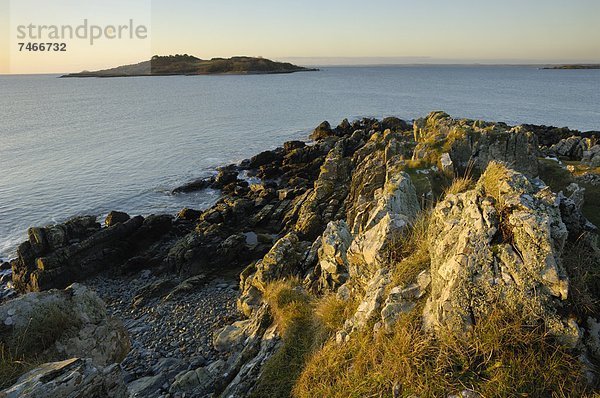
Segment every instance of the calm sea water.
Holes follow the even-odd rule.
[[[324,119],[336,124],[344,118],[396,116],[407,119],[421,117],[433,110],[444,110],[454,116],[519,123],[548,124],[586,130],[600,130],[600,70],[539,70],[533,67],[371,67],[325,68],[320,72],[286,75],[167,77],[100,79],[59,79],[54,76],[0,76],[0,257],[10,257],[30,226],[58,222],[79,214],[105,214],[113,208],[140,215],[158,212],[175,212],[184,207],[204,208],[216,199],[216,192],[170,195],[171,189],[191,179],[207,175],[215,166],[240,160],[263,150],[275,147],[287,140],[305,138],[311,129]]]

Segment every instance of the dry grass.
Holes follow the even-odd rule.
[[[302,371],[308,358],[322,347],[325,342],[337,331],[356,309],[358,303],[356,299],[344,301],[330,294],[319,299],[312,298],[300,287],[301,283],[297,278],[285,281],[279,281],[272,283],[267,287],[265,296],[270,306],[272,314],[280,329],[282,337],[282,346],[267,362],[251,396],[255,398],[278,397],[289,397],[293,387]]]
[[[289,397],[294,384],[301,371],[308,357],[322,342],[320,323],[316,322],[310,296],[300,288],[300,282],[294,279],[289,281],[280,281],[272,283],[267,287],[265,296],[269,304],[275,320],[280,328],[282,339],[282,346],[266,363],[253,391],[250,396],[255,398],[280,397]]]
[[[318,318],[324,328],[325,332],[330,335],[341,329],[346,319],[349,319],[356,310],[359,303],[358,301],[358,297],[354,296],[347,301],[342,300],[333,294],[329,294],[317,300],[315,307],[315,314]]]
[[[12,385],[20,375],[53,358],[47,358],[43,352],[48,349],[61,337],[66,333],[70,333],[80,325],[74,320],[69,311],[56,305],[50,305],[45,308],[34,313],[27,327],[17,333],[7,332],[0,342],[0,390]]]
[[[444,196],[447,196],[451,194],[455,194],[454,195],[465,192],[470,189],[474,186],[473,180],[469,177],[460,177],[454,179],[449,187],[446,188],[444,192]]]
[[[38,366],[40,362],[35,360],[28,360],[27,358],[17,356],[3,344],[0,344],[0,390],[7,388],[14,384],[20,376]]]
[[[576,242],[567,244],[562,258],[565,269],[569,277],[569,295],[568,302],[570,305],[570,310],[578,316],[581,320],[586,320],[588,316],[597,317],[600,310],[600,259],[587,245],[582,242]]]
[[[497,162],[493,161],[490,162],[480,180],[487,194],[494,198],[499,206],[503,208],[502,200],[502,196],[500,193],[500,182],[508,177],[508,169],[504,164]]]
[[[436,339],[422,330],[415,317],[401,319],[392,335],[366,333],[354,336],[349,342],[341,346],[331,342],[313,356],[307,364],[294,389],[294,396],[298,398],[323,397],[391,397],[395,388],[401,396],[439,397],[469,389],[479,392],[484,397],[553,397],[582,396],[586,391],[584,375],[581,364],[575,355],[563,348],[552,339],[542,325],[534,325],[525,323],[511,313],[496,309],[489,317],[475,327],[471,334],[462,338],[452,336]]]
[[[398,237],[394,243],[390,246],[390,250],[388,256],[388,261],[392,270],[392,281],[391,286],[399,286],[406,285],[415,281],[419,273],[429,267],[430,262],[428,242],[428,234],[430,218],[431,214],[429,210],[420,213],[409,232]]]

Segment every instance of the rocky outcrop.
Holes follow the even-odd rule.
[[[567,230],[561,218],[558,197],[546,188],[538,189],[523,175],[496,163],[492,163],[481,179],[476,189],[462,194],[452,195],[436,206],[431,223],[429,244],[431,256],[431,294],[423,314],[424,325],[429,329],[459,332],[466,330],[479,320],[485,317],[494,306],[503,305],[527,312],[532,319],[544,319],[552,333],[568,342],[577,343],[579,331],[573,323],[558,316],[556,310],[569,295],[569,281],[560,259],[567,235]]]
[[[76,281],[80,281],[104,269],[125,264],[128,260],[145,251],[152,253],[151,246],[171,230],[173,217],[166,215],[143,217],[139,216],[131,218],[111,213],[106,222],[109,227],[101,228],[94,217],[79,217],[62,224],[39,228],[29,228],[29,240],[21,244],[17,251],[17,259],[12,261],[13,281],[16,288],[21,292],[40,291],[56,288],[63,288]],[[144,258],[144,263],[152,265],[151,258]]]
[[[0,393],[3,398],[43,398],[50,397],[73,398],[105,397],[116,398],[129,398],[119,365],[115,364],[103,368],[96,365],[89,359],[72,358],[63,361],[44,364],[22,376],[15,385]]]
[[[600,167],[600,145],[595,145],[583,152],[582,157],[582,162],[594,168]]]
[[[254,264],[251,264],[240,276],[241,281],[240,284],[242,293],[237,305],[245,315],[249,316],[262,305],[262,297],[267,285],[271,282],[288,277],[300,275],[306,268],[306,263],[311,261],[310,257],[311,251],[311,243],[305,241],[301,241],[295,233],[290,232],[276,242],[268,253],[260,260]]]
[[[321,273],[318,280],[320,284],[319,289],[324,290],[330,289],[334,290],[346,282],[349,276],[349,266],[347,256],[347,252],[352,242],[352,238],[348,226],[344,220],[329,223],[321,238],[320,246],[318,250],[318,267]]]
[[[536,135],[519,126],[513,128],[502,123],[492,123],[462,119],[454,119],[442,112],[433,112],[428,117],[416,120],[414,124],[414,136],[417,143],[413,158],[427,160],[437,164],[443,152],[448,152],[458,176],[463,175],[468,171],[483,172],[491,161],[502,161],[514,169],[532,177],[537,175],[537,166],[538,144]]]
[[[19,344],[23,345],[27,355],[53,360],[62,360],[74,357],[91,358],[96,365],[103,366],[120,362],[128,352],[130,346],[128,336],[121,322],[107,315],[105,304],[94,292],[79,284],[75,284],[66,289],[30,293],[4,303],[0,307],[0,318],[3,326],[0,332],[0,340],[7,347],[14,347]]]
[[[539,144],[542,148],[549,148],[563,140],[573,136],[576,136],[584,138],[590,138],[596,140],[600,137],[600,131],[592,131],[582,132],[577,130],[573,130],[566,127],[559,128],[550,126],[538,125],[525,124],[521,126],[527,131],[531,132],[537,136]]]
[[[367,207],[355,218],[354,229],[355,234],[347,254],[348,258],[350,275],[356,279],[367,280],[386,263],[389,249],[400,235],[415,219],[420,209],[414,187],[408,174],[394,167],[387,169],[385,185],[374,193],[373,204],[372,208]]]
[[[577,136],[573,136],[561,140],[557,143],[551,146],[548,151],[549,153],[559,157],[568,159],[573,160],[581,160],[585,152],[589,150],[590,144],[590,140]]]
[[[557,150],[562,157],[580,157],[589,165],[594,165],[597,146],[581,146],[588,138],[570,139],[571,131],[546,133],[540,126],[516,126],[454,118],[437,111],[411,125],[399,119],[343,121],[334,129],[327,121],[316,128],[309,145],[295,140],[241,162],[218,169],[215,175],[178,188],[177,192],[208,188],[221,190],[222,197],[207,210],[183,209],[175,219],[168,216],[133,217],[113,211],[102,228],[92,217],[73,220],[63,225],[31,230],[29,239],[19,250],[19,258],[13,262],[14,279],[21,291],[42,290],[86,278],[109,266],[131,274],[146,268],[144,284],[136,284],[119,313],[146,312],[148,320],[161,318],[152,310],[194,298],[215,275],[241,272],[238,306],[245,319],[230,315],[227,322],[237,321],[215,333],[213,350],[187,368],[184,361],[139,372],[133,359],[125,361],[124,368],[138,379],[127,385],[132,396],[182,395],[191,396],[248,396],[268,361],[282,345],[279,328],[264,297],[271,283],[283,280],[301,281],[297,289],[320,295],[335,295],[339,300],[357,302],[335,337],[341,348],[358,332],[391,333],[402,315],[418,316],[434,337],[448,332],[463,334],[497,306],[505,306],[536,321],[543,321],[550,332],[568,347],[594,346],[596,340],[582,322],[569,316],[570,280],[561,260],[564,244],[581,243],[581,235],[592,248],[595,229],[582,214],[586,184],[572,184],[556,195],[538,179],[537,157]],[[421,211],[431,207],[432,219],[427,240],[429,252],[421,250],[415,272],[399,281],[395,272],[398,250]],[[444,194],[453,177],[465,173],[481,177],[475,188],[465,192]],[[81,357],[78,352],[65,351],[65,343],[52,344],[66,356]],[[233,289],[227,294],[231,310],[237,294]],[[225,321],[203,332],[203,340]],[[141,336],[145,320],[134,322]],[[540,153],[537,139],[548,143]],[[74,347],[87,338],[67,342]],[[179,347],[176,341],[168,341],[176,351]]]
[[[335,133],[332,129],[330,124],[326,121],[324,121],[315,128],[315,130],[311,133],[310,138],[316,141],[316,140],[320,140],[328,137],[332,135],[335,135]]]
[[[314,185],[314,187],[300,208],[297,221],[295,227],[295,231],[301,236],[312,240],[318,236],[323,230],[328,222],[340,218],[342,213],[340,207],[347,194],[347,187],[349,180],[351,168],[349,159],[344,156],[344,141],[338,141],[333,149],[330,151],[321,167],[321,172]]]

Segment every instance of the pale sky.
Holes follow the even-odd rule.
[[[271,0],[141,0],[92,2],[69,0],[44,1],[28,0],[0,0],[0,72],[22,73],[65,72],[100,69],[127,63],[139,62],[154,54],[188,53],[203,58],[240,55],[259,56],[279,60],[291,60],[301,64],[420,63],[600,63],[600,0],[382,0],[360,1],[307,0],[301,1]],[[100,25],[119,24],[130,19],[149,26],[150,34],[147,40],[105,40],[92,46],[82,40],[68,43],[71,51],[61,54],[27,54],[17,51],[16,23],[75,24],[86,18]]]

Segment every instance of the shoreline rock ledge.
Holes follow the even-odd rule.
[[[129,395],[155,397],[228,397],[292,396],[329,396],[336,381],[341,389],[354,379],[353,369],[340,365],[365,348],[381,349],[376,362],[395,352],[394,362],[385,366],[427,366],[435,357],[403,357],[402,347],[380,345],[409,338],[412,356],[422,347],[443,354],[439,347],[485,347],[480,328],[497,319],[498,310],[510,314],[496,333],[524,330],[533,342],[503,342],[469,369],[470,354],[444,372],[443,393],[433,395],[483,397],[497,373],[510,371],[506,357],[519,364],[520,355],[545,355],[548,347],[565,361],[553,368],[561,382],[586,393],[597,389],[600,360],[600,254],[597,229],[600,174],[597,163],[599,133],[530,125],[510,126],[505,124],[454,118],[441,111],[411,123],[395,118],[343,121],[336,127],[325,121],[314,130],[311,143],[292,141],[237,164],[220,167],[217,175],[174,189],[178,196],[194,190],[218,189],[223,196],[206,210],[184,209],[176,216],[155,215],[144,218],[114,212],[102,227],[94,217],[79,217],[61,225],[29,229],[29,239],[19,247],[18,258],[12,261],[13,283],[22,295],[0,306],[0,316],[9,317],[3,306],[29,302],[28,297],[65,294],[49,288],[64,288],[74,282],[90,283],[91,277],[119,279],[121,287],[147,285],[126,297],[133,305],[127,311],[114,297],[106,304],[123,317],[144,307],[148,312],[129,328],[136,335],[146,323],[160,322],[161,317],[148,315],[163,310],[165,301],[199,308],[208,304],[190,302],[213,278],[239,278],[239,291],[223,296],[236,303],[240,315],[222,323],[213,304],[215,323],[202,328],[214,331],[211,354],[199,362],[183,356],[191,365],[126,378]],[[65,362],[50,364],[20,378],[21,385],[32,385],[43,379],[50,385],[62,385],[66,374],[76,374],[93,391],[122,391],[120,383],[108,385],[102,375],[119,378],[116,368],[88,361],[88,356],[74,353]],[[367,377],[371,364],[362,362],[365,392],[393,397],[429,395],[436,375],[426,383],[394,373],[394,380]],[[508,394],[553,395],[556,381],[522,380],[528,372],[501,374]],[[173,335],[183,334],[187,325],[169,322],[175,314],[159,312]],[[253,184],[241,178],[241,173],[252,178]],[[507,347],[519,347],[504,357]],[[229,288],[213,283],[211,289]]]

